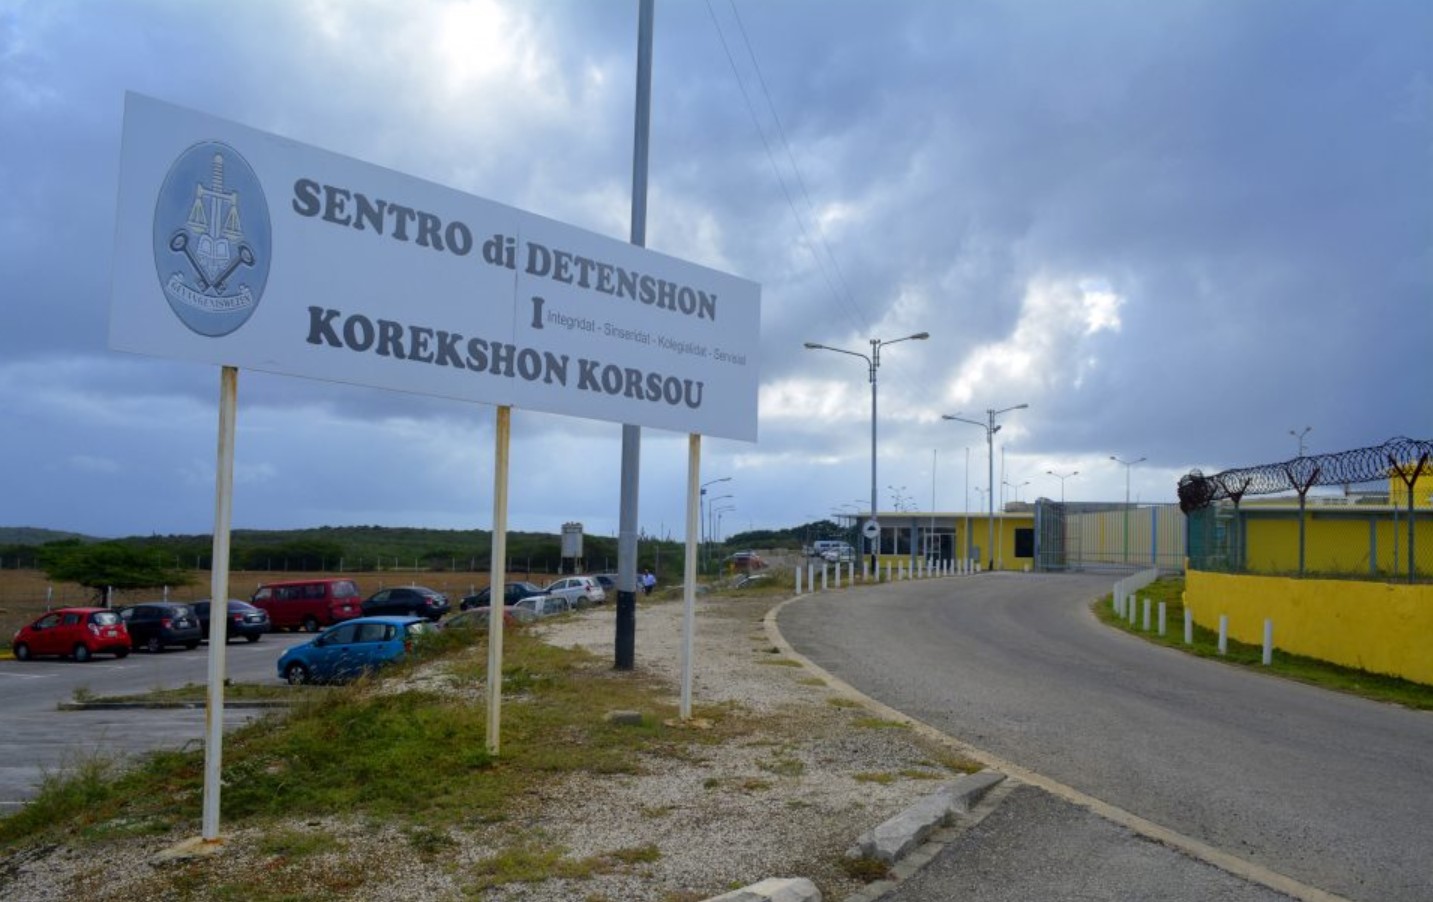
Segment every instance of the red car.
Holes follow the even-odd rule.
[[[118,659],[127,656],[130,650],[130,637],[127,629],[117,613],[109,609],[93,607],[73,607],[50,611],[15,633],[11,645],[15,659],[23,661],[42,655],[66,657],[71,656],[78,662],[88,661],[95,653],[113,653]]]

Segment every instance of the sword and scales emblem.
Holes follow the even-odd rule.
[[[213,155],[210,186],[196,182],[194,197],[185,227],[175,232],[170,241],[170,249],[184,254],[193,268],[202,291],[222,292],[227,281],[240,266],[253,266],[256,259],[252,249],[245,242],[240,216],[239,192],[224,189],[224,156],[217,152]]]

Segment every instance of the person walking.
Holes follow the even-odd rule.
[[[650,569],[644,569],[641,579],[641,584],[645,595],[649,596],[656,583],[656,578]]]

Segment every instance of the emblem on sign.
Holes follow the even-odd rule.
[[[175,315],[194,332],[211,337],[227,336],[245,323],[258,305],[268,278],[272,242],[268,206],[257,177],[245,159],[229,145],[210,141],[191,146],[171,166],[156,202],[153,235],[156,270],[162,291]]]

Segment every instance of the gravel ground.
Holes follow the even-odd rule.
[[[387,900],[491,899],[542,902],[694,902],[770,876],[804,876],[814,880],[827,900],[841,900],[862,888],[841,869],[842,855],[858,835],[955,776],[942,762],[955,756],[906,729],[883,727],[800,667],[784,666],[761,622],[775,599],[705,599],[697,605],[693,696],[697,705],[733,705],[749,716],[752,732],[718,744],[694,743],[687,757],[644,756],[639,775],[582,775],[558,780],[500,825],[449,830],[416,847],[410,832],[335,813],[333,817],[233,831],[221,854],[198,862],[160,865],[146,862],[186,836],[147,837],[73,849],[63,846],[23,850],[0,859],[0,898],[12,900],[231,898],[233,881],[293,881],[295,867],[274,837],[324,835],[326,851],[302,855],[304,884],[292,898]],[[473,893],[473,877],[483,860],[520,833],[574,860],[626,850],[656,848],[610,873],[583,878],[509,884]],[[681,601],[667,601],[639,608],[636,645],[638,668],[678,691]],[[609,605],[542,626],[547,642],[583,647],[608,661],[613,657],[614,613]],[[220,896],[211,889],[225,883],[231,891]]]

